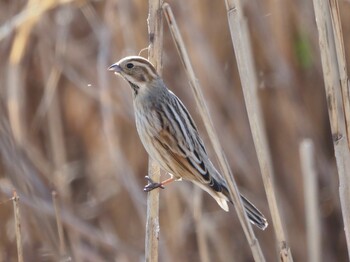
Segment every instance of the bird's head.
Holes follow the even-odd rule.
[[[153,65],[146,59],[142,57],[138,56],[128,56],[113,64],[108,68],[109,71],[113,71],[114,73],[123,77],[130,85],[134,89],[136,96],[140,91],[149,87],[153,82],[159,78],[159,76],[156,71]]]

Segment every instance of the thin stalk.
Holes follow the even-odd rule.
[[[316,21],[319,37],[319,42],[325,87],[331,130],[333,138],[333,143],[335,155],[339,178],[339,190],[344,226],[349,258],[350,256],[350,176],[350,155],[347,136],[343,103],[342,99],[341,88],[342,77],[340,71],[338,62],[336,46],[334,36],[335,34],[332,27],[332,22],[329,2],[326,0],[313,0]]]
[[[320,223],[320,218],[318,202],[318,197],[317,176],[315,168],[314,153],[314,149],[312,141],[309,139],[304,139],[301,143],[299,148],[303,179],[304,181],[304,193],[305,205],[306,223],[307,239],[308,257],[308,261],[312,262],[316,262],[321,261],[321,254]]]
[[[149,7],[148,26],[149,38],[148,59],[155,67],[158,73],[161,74],[162,63],[163,29],[161,7],[164,0],[149,0]],[[153,190],[148,193],[147,202],[147,217],[146,228],[145,251],[145,261],[154,262],[158,261],[159,233],[160,229],[159,224],[159,189]],[[153,160],[149,159],[149,165],[148,174],[151,179],[156,182],[160,182],[160,168]]]
[[[349,91],[350,84],[348,79],[347,68],[344,45],[342,28],[341,25],[341,21],[338,2],[337,0],[329,0],[330,6],[329,5],[334,34],[334,40],[339,72],[340,84],[342,93],[343,105],[344,107],[346,128],[348,139],[348,144],[350,148],[350,136],[349,138],[350,130],[350,89]]]
[[[195,75],[186,49],[171,8],[166,2],[163,6],[163,10],[169,26],[173,39],[190,82],[190,85],[194,94],[197,106],[215,152],[218,158],[220,167],[223,172],[224,177],[227,182],[231,197],[239,219],[253,254],[255,261],[266,261],[261,250],[260,245],[248,220],[241,199],[239,191],[221,146],[216,132],[215,131],[205,100],[198,81]]]
[[[16,192],[17,191],[14,191],[12,200],[13,200],[15,222],[16,242],[17,244],[18,262],[23,262],[23,251],[22,242],[21,227],[21,223],[19,207],[19,198]]]
[[[272,164],[271,156],[267,140],[260,102],[257,92],[257,81],[252,52],[246,19],[244,18],[242,8],[239,0],[225,0],[231,36],[239,71],[243,92],[254,143],[262,176],[275,233],[278,246],[279,256],[281,261],[293,261],[291,252],[287,242],[280,214],[278,208],[274,184],[274,172]]]
[[[60,204],[58,200],[57,193],[58,192],[54,191],[52,193],[53,205],[55,210],[55,214],[57,226],[57,228],[60,246],[59,249],[61,259],[62,258],[67,255],[65,239],[64,237],[64,233],[61,216],[61,211]]]

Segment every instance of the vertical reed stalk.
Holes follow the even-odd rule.
[[[350,155],[347,136],[343,102],[349,98],[345,97],[342,98],[341,90],[343,73],[343,68],[339,68],[337,54],[341,53],[336,47],[338,42],[335,40],[335,36],[340,32],[334,32],[332,26],[332,16],[335,12],[331,13],[330,8],[329,1],[325,0],[313,0],[316,21],[319,37],[319,42],[323,72],[327,102],[335,155],[339,178],[339,191],[345,232],[348,252],[348,256],[350,257],[350,176]]]
[[[13,193],[13,199],[12,197],[14,210],[15,224],[16,241],[17,245],[18,261],[19,262],[23,262],[23,249],[22,244],[21,225],[20,215],[19,204],[19,198],[15,190]]]
[[[350,97],[349,90],[350,84],[348,79],[344,45],[342,28],[341,25],[341,21],[338,2],[337,0],[329,0],[330,6],[329,5],[334,35],[333,34],[336,52],[336,56],[338,64],[340,83],[341,88],[342,92],[343,105],[344,107],[346,128],[348,139],[348,144],[350,148],[350,136],[349,138],[350,130]]]
[[[263,120],[261,107],[257,92],[257,81],[247,23],[244,17],[241,5],[239,0],[225,0],[232,42],[233,44],[239,71],[249,121],[260,167],[261,172],[265,189],[270,210],[279,250],[279,254],[281,261],[293,261],[290,249],[287,244],[286,238],[282,222],[278,208],[274,186],[274,171],[272,165],[271,155],[269,149]]]
[[[315,168],[314,157],[314,149],[312,141],[309,139],[304,139],[301,143],[299,148],[303,179],[304,179],[304,191],[305,207],[306,221],[307,241],[308,257],[308,261],[312,262],[316,262],[321,261],[321,256],[320,221],[319,214],[318,197],[317,176]]]
[[[55,214],[57,226],[58,235],[59,239],[59,247],[60,257],[62,258],[67,255],[66,246],[63,227],[61,216],[61,210],[59,201],[57,196],[57,192],[55,191],[52,192],[53,205],[55,210]]]
[[[161,74],[162,60],[163,30],[161,6],[162,6],[163,0],[149,0],[149,12],[148,21],[149,41],[148,58],[155,67],[158,73]],[[158,261],[159,232],[159,189],[149,191],[147,201],[147,217],[146,228],[145,251],[145,261],[154,262]],[[149,159],[149,168],[148,172],[151,179],[156,182],[160,182],[160,168],[153,160]]]

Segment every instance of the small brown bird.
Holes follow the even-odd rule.
[[[163,188],[164,185],[176,180],[189,180],[207,192],[215,199],[222,209],[228,211],[227,201],[232,203],[226,183],[210,160],[202,140],[199,135],[197,128],[193,120],[188,111],[178,97],[167,88],[162,79],[157,73],[153,65],[145,58],[138,56],[130,56],[122,59],[108,68],[110,70],[123,77],[129,84],[133,90],[133,100],[137,131],[144,146],[150,157],[158,163],[160,167],[170,174],[170,178],[160,183],[154,183],[148,176],[149,183],[144,190],[149,191],[159,187]],[[247,215],[251,223],[263,230],[268,226],[267,221],[262,213],[251,203],[243,196],[241,196]]]

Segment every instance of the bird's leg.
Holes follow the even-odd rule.
[[[173,176],[159,183],[154,182],[149,176],[145,176],[145,177],[148,182],[148,184],[144,187],[144,191],[147,192],[151,191],[157,188],[161,188],[164,189],[164,185],[168,184],[176,180]]]

